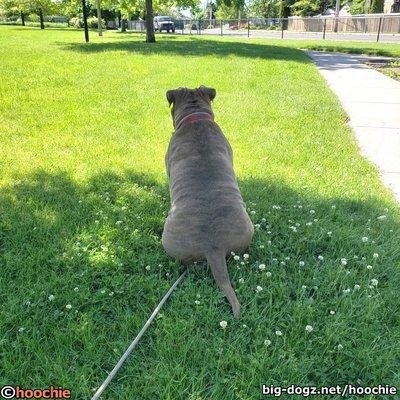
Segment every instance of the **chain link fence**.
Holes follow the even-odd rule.
[[[174,34],[236,36],[267,38],[346,40],[351,41],[371,41],[394,42],[400,43],[400,13],[396,14],[383,14],[333,17],[335,16],[311,17],[305,18],[301,17],[277,18],[256,18],[220,20],[216,19],[171,19],[174,23]],[[136,32],[145,32],[145,22],[141,20],[125,21],[128,30]],[[62,16],[45,16],[44,21],[49,24],[69,26],[68,19]],[[5,20],[0,18],[0,23],[7,23],[18,24],[22,21],[20,16],[10,16]],[[118,21],[107,21],[107,29],[118,29]],[[32,16],[25,16],[25,22],[38,23],[38,17],[33,20]]]
[[[400,14],[389,14],[379,15],[371,16],[348,16],[336,18],[332,16],[303,18],[299,17],[281,18],[257,18],[222,20],[212,19],[203,20],[191,19],[172,19],[175,26],[175,34],[235,36],[298,39],[317,39],[396,42],[400,43]],[[128,29],[137,32],[145,32],[145,21],[128,21]]]

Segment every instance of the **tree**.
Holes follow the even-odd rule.
[[[320,0],[298,0],[290,7],[292,11],[293,15],[302,16],[302,17],[315,15],[319,13],[321,11],[322,5],[322,1]]]
[[[364,14],[365,12],[365,0],[354,0],[349,10],[350,13],[353,14]]]
[[[384,0],[372,0],[372,2],[369,11],[371,13],[383,13],[384,9]]]
[[[48,15],[57,10],[59,5],[50,0],[27,0],[27,4],[29,11],[38,15],[40,19],[40,25],[41,29],[45,29],[44,22],[44,15]],[[24,0],[17,0],[20,1],[26,1]]]
[[[251,14],[258,17],[269,18],[275,18],[279,16],[280,2],[279,0],[254,0],[250,3],[249,7]]]
[[[22,25],[25,26],[25,15],[29,13],[30,11],[28,2],[25,0],[0,0],[0,10],[9,15],[16,15],[16,14],[20,15]]]
[[[154,43],[155,41],[154,21],[153,20],[153,5],[152,0],[146,0],[146,42],[149,43]]]

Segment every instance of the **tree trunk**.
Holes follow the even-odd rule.
[[[89,42],[89,36],[87,20],[87,11],[86,4],[85,0],[82,0],[82,5],[83,21],[84,25],[85,41],[88,42]]]
[[[25,26],[25,16],[23,12],[21,12],[21,20],[22,26]]]
[[[147,0],[145,1],[146,7],[146,42],[149,43],[153,43],[156,41],[155,38],[154,28],[153,15],[153,7],[152,0]]]
[[[122,18],[121,21],[121,32],[126,32],[127,26],[127,24],[126,19]]]
[[[101,13],[100,0],[96,0],[97,13],[98,23],[98,35],[101,36],[102,36],[102,26]]]
[[[118,28],[121,28],[121,22],[122,18],[121,11],[118,11],[118,16],[117,14],[118,20]]]
[[[43,13],[42,9],[39,9],[40,24],[40,28],[43,29],[45,28],[44,24]]]

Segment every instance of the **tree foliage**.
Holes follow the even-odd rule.
[[[290,6],[293,15],[305,17],[306,16],[310,16],[315,15],[321,12],[322,10],[322,1],[320,0],[297,0],[294,4]]]
[[[279,16],[280,0],[253,0],[249,5],[249,10],[251,15],[258,17],[269,18],[274,18]]]
[[[383,13],[384,7],[384,0],[372,0],[372,2],[369,11],[371,13]]]

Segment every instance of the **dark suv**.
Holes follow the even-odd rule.
[[[167,16],[156,16],[158,17],[154,17],[154,27],[155,31],[157,31],[162,32],[163,30],[167,32],[175,32],[175,25],[171,18]]]

